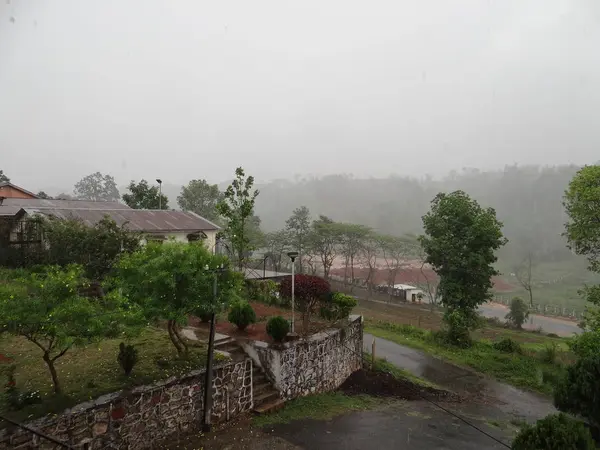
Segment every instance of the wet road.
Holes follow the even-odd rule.
[[[556,411],[550,400],[537,394],[521,390],[509,385],[484,376],[468,369],[456,366],[450,363],[417,350],[375,337],[376,343],[376,352],[378,357],[383,357],[393,364],[444,388],[463,395],[476,396],[486,403],[486,415],[492,414],[501,417],[507,415],[511,417],[532,422]],[[364,350],[370,351],[374,336],[364,333]]]

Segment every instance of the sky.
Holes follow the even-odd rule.
[[[199,177],[215,183],[231,178],[236,167],[242,166],[260,181],[298,176],[346,173],[361,177],[384,177],[391,174],[436,176],[462,167],[500,168],[507,164],[594,163],[600,159],[600,8],[598,0],[329,0],[325,1],[253,0],[0,0],[0,168],[17,184],[31,190],[69,190],[81,177],[96,171],[112,174],[120,185],[143,178],[181,184]]]

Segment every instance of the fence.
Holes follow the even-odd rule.
[[[585,311],[583,308],[566,307],[559,305],[535,303],[530,308],[531,313],[547,316],[564,317],[576,320],[583,319]],[[503,295],[494,295],[492,302],[509,306],[513,296]]]

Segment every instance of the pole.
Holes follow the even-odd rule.
[[[205,378],[204,403],[204,413],[202,429],[203,432],[211,432],[211,426],[212,388],[213,356],[214,352],[215,324],[215,314],[213,310],[211,315],[209,341],[208,345],[207,360]],[[214,274],[213,291],[214,301],[216,306],[217,296],[217,273],[216,270]]]
[[[268,257],[269,256],[265,256],[263,260],[263,281],[266,277],[266,261]]]
[[[291,258],[292,262],[292,286],[291,290],[292,298],[292,308],[291,329],[291,333],[295,333],[295,262],[295,258]]]
[[[162,183],[159,183],[159,210],[163,209],[162,208]]]

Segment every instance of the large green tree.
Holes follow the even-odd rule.
[[[361,250],[365,244],[372,230],[368,227],[363,225],[348,223],[341,223],[337,225],[340,238],[340,250],[345,259],[345,271],[344,273],[345,283],[350,275],[351,290],[353,289],[354,283],[354,265],[355,261],[358,257]]]
[[[75,184],[74,190],[74,194],[78,199],[96,201],[118,201],[120,197],[116,182],[112,176],[108,175],[104,175],[99,172],[95,172],[95,173],[88,175]]]
[[[114,292],[100,299],[84,297],[79,291],[87,286],[81,266],[72,265],[65,268],[50,267],[43,274],[33,274],[17,283],[7,284],[0,284],[0,331],[26,338],[40,349],[42,358],[50,373],[55,393],[61,393],[60,383],[55,365],[57,360],[63,356],[73,347],[86,344],[106,338],[117,337],[128,331],[134,331],[142,322],[143,317],[140,308],[128,302]]]
[[[179,325],[185,323],[189,315],[204,316],[211,313],[218,313],[224,310],[228,303],[237,299],[241,290],[241,275],[229,269],[229,260],[226,256],[212,254],[202,243],[184,243],[166,242],[162,244],[150,243],[137,251],[123,256],[115,267],[113,283],[119,287],[126,297],[142,307],[148,320],[166,320],[169,336],[179,355],[187,355],[188,345],[179,330]],[[214,298],[213,287],[215,276],[217,277],[218,295]],[[223,269],[215,271],[218,267]]]
[[[150,186],[146,180],[142,179],[139,183],[136,183],[132,180],[127,188],[129,192],[122,195],[123,201],[129,206],[134,209],[168,209],[168,197],[161,193],[158,186]]]
[[[297,259],[300,273],[303,273],[303,266],[302,262],[308,245],[309,236],[311,231],[311,221],[309,209],[305,206],[301,206],[301,207],[294,209],[291,216],[286,221],[286,229],[289,234],[290,244],[295,251],[298,251],[299,255]]]
[[[328,280],[331,267],[335,259],[339,252],[341,235],[339,225],[327,216],[320,215],[318,219],[313,221],[309,238],[309,244],[310,252],[316,255],[320,261],[323,269],[324,280]]]
[[[3,170],[0,170],[0,183],[3,182],[10,182],[10,178],[6,175],[4,174]]]
[[[182,210],[191,211],[211,221],[215,222],[219,222],[219,214],[217,210],[217,204],[223,199],[223,195],[216,184],[209,184],[205,179],[191,180],[187,185],[182,187],[181,193],[177,198],[178,205]]]
[[[462,191],[456,191],[449,194],[440,193],[432,200],[431,209],[423,218],[424,235],[419,238],[426,255],[426,260],[440,277],[438,289],[441,296],[441,303],[447,308],[444,317],[449,328],[449,338],[456,343],[469,343],[468,331],[477,324],[477,307],[491,298],[492,276],[499,274],[493,265],[497,259],[495,252],[507,242],[502,233],[502,224],[498,220],[493,208],[484,208]]]
[[[226,221],[226,227],[223,233],[225,237],[230,243],[235,256],[238,268],[241,272],[250,253],[254,248],[252,241],[252,222],[255,217],[253,213],[256,199],[259,194],[258,190],[253,189],[254,183],[254,177],[245,175],[244,169],[240,167],[235,170],[235,178],[227,188],[222,199],[218,202],[216,207],[218,212]]]

